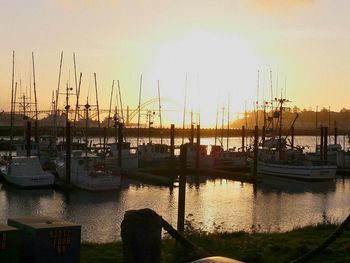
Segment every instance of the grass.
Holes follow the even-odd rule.
[[[297,258],[320,244],[325,239],[336,229],[336,225],[318,225],[297,229],[284,233],[247,233],[243,232],[223,233],[214,233],[210,234],[200,230],[188,229],[185,234],[188,239],[205,250],[211,255],[217,255],[229,257],[246,262],[289,262]],[[101,244],[83,243],[81,249],[81,262],[85,263],[92,262],[101,262],[105,263],[114,262],[122,262],[122,243],[120,242]],[[341,236],[324,251],[307,262],[350,262],[350,231],[348,228]],[[187,262],[194,259],[185,249],[174,240],[169,238],[162,239],[162,262]]]

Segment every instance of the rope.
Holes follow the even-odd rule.
[[[337,229],[322,243],[317,247],[315,249],[311,250],[305,254],[298,258],[292,261],[291,263],[300,263],[308,261],[311,258],[318,254],[326,248],[336,240],[343,232],[347,226],[350,222],[350,213],[347,217]]]

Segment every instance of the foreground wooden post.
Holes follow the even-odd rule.
[[[68,120],[66,123],[66,165],[66,181],[65,181],[68,186],[70,184],[71,174],[71,124]]]
[[[177,230],[183,233],[184,229],[185,210],[186,186],[186,177],[185,173],[187,160],[187,149],[186,145],[182,144],[180,148],[181,168],[180,176],[179,177],[179,186],[178,207],[178,211]]]
[[[196,152],[196,169],[199,169],[200,163],[200,125],[197,125],[197,134],[196,145],[197,143]]]
[[[254,158],[253,175],[255,179],[257,176],[258,157],[258,141],[259,137],[258,130],[258,126],[255,126],[255,130],[254,137],[255,137],[254,142]]]
[[[174,156],[174,152],[175,146],[174,142],[175,134],[175,125],[173,124],[171,124],[170,137],[170,156],[173,161]]]
[[[242,152],[245,152],[245,127],[243,124],[242,129]]]
[[[323,158],[326,162],[327,160],[327,152],[328,148],[327,150],[328,146],[328,127],[324,127],[324,150],[323,148],[324,154],[324,158]]]
[[[291,129],[291,148],[294,149],[294,126],[292,126]]]
[[[118,123],[118,167],[121,168],[122,168],[122,156],[123,140],[123,123]]]
[[[324,130],[322,126],[320,128],[321,132],[320,141],[320,160],[323,161],[324,159],[324,133],[323,135],[324,131]]]
[[[29,121],[27,121],[27,125],[26,138],[26,154],[28,158],[31,154],[31,122]]]

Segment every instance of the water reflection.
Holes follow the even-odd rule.
[[[223,179],[216,179],[198,176],[189,176],[186,191],[186,213],[192,221],[195,227],[208,231],[230,231],[234,230],[257,231],[287,231],[299,226],[328,222],[340,222],[349,214],[350,200],[348,195],[350,188],[350,179],[338,178],[335,182],[317,183],[311,183],[270,179],[265,179],[255,185]],[[55,190],[22,190],[0,184],[0,223],[6,223],[8,218],[26,215],[47,215],[66,219],[82,225],[82,239],[86,241],[103,242],[111,241],[120,239],[120,224],[126,210],[149,207],[159,213],[172,225],[176,226],[178,189],[137,183],[132,181],[124,181],[122,190],[113,192],[95,193],[77,190],[68,193]]]

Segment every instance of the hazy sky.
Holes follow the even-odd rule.
[[[329,1],[295,0],[241,0],[189,0],[185,1],[153,0],[145,1],[127,0],[1,0],[0,17],[1,40],[0,45],[0,109],[9,109],[10,102],[12,51],[15,50],[15,78],[23,93],[31,84],[31,51],[35,53],[35,61],[39,108],[49,109],[52,91],[57,88],[60,52],[64,51],[61,85],[61,90],[69,83],[74,87],[74,71],[72,53],[76,53],[77,71],[82,73],[82,100],[94,103],[93,73],[96,71],[101,108],[108,108],[112,80],[120,80],[123,103],[133,108],[137,107],[140,76],[143,73],[143,101],[157,97],[157,80],[160,80],[160,90],[164,109],[182,109],[187,74],[187,108],[195,110],[200,109],[203,122],[214,122],[216,108],[226,106],[229,100],[231,112],[243,111],[245,102],[250,110],[257,95],[258,69],[259,73],[259,101],[271,98],[270,69],[272,73],[274,96],[286,87],[287,97],[301,108],[323,106],[338,110],[342,107],[350,108],[350,2],[346,0]],[[173,117],[179,120],[182,115],[173,113]]]

